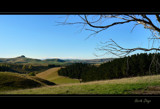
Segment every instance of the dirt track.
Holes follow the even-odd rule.
[[[157,94],[155,95],[160,94],[160,86],[151,86],[153,87],[149,87],[144,90],[137,90],[132,92],[132,94],[144,94],[142,95],[148,94],[146,95],[150,94],[148,95],[153,95]]]

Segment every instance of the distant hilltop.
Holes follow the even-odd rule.
[[[97,59],[83,59],[85,60],[81,59],[57,59],[59,58],[53,59],[55,58],[51,59],[43,59],[45,60],[37,59],[29,58],[23,55],[13,58],[0,58],[0,63],[14,63],[29,64],[50,64],[61,65],[75,63],[84,63],[97,64],[107,62],[112,60],[115,58],[111,58]]]
[[[24,57],[26,56],[22,55],[17,58],[26,58]]]

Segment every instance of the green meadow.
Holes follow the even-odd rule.
[[[0,94],[151,94],[149,93],[153,91],[155,92],[154,94],[160,93],[159,92],[159,90],[155,90],[155,89],[160,87],[160,75],[154,75],[152,76],[147,76],[135,77],[118,79],[95,81],[83,83],[76,83],[62,84],[50,86],[47,85],[47,86],[40,87],[27,89],[23,89],[8,91],[1,91]],[[152,91],[151,89],[152,87]],[[139,92],[141,93],[138,93]]]

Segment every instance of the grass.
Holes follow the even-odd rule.
[[[45,86],[50,85],[55,85],[55,84],[43,79],[36,77],[30,76],[23,74],[14,73],[10,72],[0,72],[0,91],[13,90],[21,89],[30,88]]]
[[[61,76],[59,76],[57,72],[58,72],[58,70],[62,67],[55,67],[57,68],[52,68],[43,72],[40,73],[36,75],[37,77],[42,78],[49,81],[53,82],[57,84],[62,84],[75,83],[79,83],[79,80],[77,79],[72,79],[67,77]]]
[[[154,86],[159,87],[160,85],[160,75],[156,75],[152,76],[148,76],[138,77],[126,78],[109,80],[97,81],[82,83],[78,83],[64,84],[52,86],[47,86],[39,88],[28,89],[11,91],[0,92],[0,94],[132,94],[133,91],[138,90],[146,90],[148,86],[149,87]]]

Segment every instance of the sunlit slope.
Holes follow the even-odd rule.
[[[10,72],[0,72],[0,91],[7,90],[14,90],[27,88],[31,88],[44,86],[51,85],[55,85],[55,84],[49,81],[36,77],[23,74],[14,73]]]
[[[58,70],[62,67],[55,67],[57,68],[52,68],[40,73],[36,75],[37,77],[42,78],[49,81],[53,82],[57,84],[62,84],[75,83],[79,83],[79,80],[77,79],[72,79],[67,77],[59,76],[57,72],[58,72]]]
[[[160,86],[160,75],[155,75],[151,76],[136,77],[128,78],[116,79],[110,80],[96,81],[83,83],[65,84],[58,85],[46,87],[38,88],[28,89],[13,91],[4,92],[0,92],[2,94],[132,94],[137,90],[141,90],[142,94],[144,93],[143,92],[148,90],[148,88],[152,87],[152,89]],[[141,94],[141,93],[137,93],[140,94]],[[160,89],[159,90],[160,92]]]

